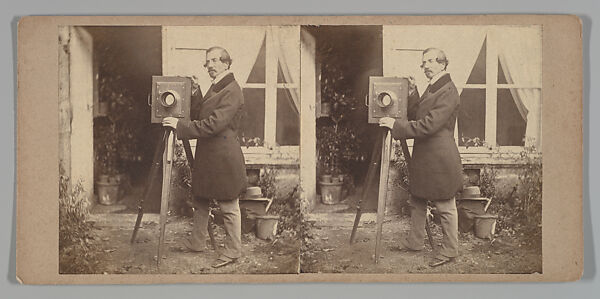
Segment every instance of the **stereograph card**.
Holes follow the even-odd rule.
[[[582,26],[576,15],[466,15],[462,16],[147,17],[41,16],[21,18],[18,27],[17,197],[17,279],[24,284],[118,284],[244,282],[257,283],[310,282],[565,281],[578,280],[583,270],[582,183]]]

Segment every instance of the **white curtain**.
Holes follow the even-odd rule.
[[[205,61],[205,50],[214,46],[221,46],[229,52],[233,60],[231,70],[239,83],[243,85],[247,80],[258,55],[260,48],[265,37],[266,26],[169,26],[164,28],[167,35],[166,40],[168,44],[170,54],[167,58],[167,68],[170,74],[176,75],[197,76],[204,93],[210,85],[211,80],[203,66]]]
[[[541,45],[541,31],[539,26],[533,26],[531,27],[501,27],[495,28],[492,32],[499,46],[499,60],[505,75],[507,83],[520,85],[528,88],[514,88],[510,89],[512,95],[519,112],[527,124],[526,129],[526,146],[533,145],[539,146],[541,144],[539,139],[541,126],[541,84],[542,54]]]
[[[292,107],[297,114],[299,114],[300,106],[299,78],[300,76],[300,26],[271,26],[270,29],[272,34],[271,35],[278,60],[281,67],[285,82],[295,84],[299,87],[293,88],[287,88],[292,98]]]
[[[486,28],[482,26],[467,26],[458,25],[454,26],[384,26],[384,76],[405,76],[414,75],[419,89],[422,93],[428,84],[428,80],[420,67],[422,55],[422,50],[432,47],[441,49],[446,53],[449,63],[447,70],[450,74],[460,93],[467,80],[476,60],[486,35]]]

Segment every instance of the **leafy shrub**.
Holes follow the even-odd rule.
[[[269,214],[279,215],[278,234],[280,235],[289,236],[297,238],[301,237],[302,233],[301,229],[303,221],[301,210],[300,190],[297,185],[290,193],[282,197],[276,196],[270,209]]]
[[[395,167],[398,172],[397,182],[393,182],[405,189],[409,186],[409,176],[408,165],[402,149],[401,144],[399,140],[393,140],[393,147],[394,153],[392,157],[391,163],[391,167]]]
[[[516,234],[518,232],[533,238],[535,237],[541,241],[542,199],[542,167],[541,154],[533,147],[525,147],[523,151],[518,156],[516,161],[519,165],[518,176],[518,183],[508,195],[504,198],[499,198],[496,189],[496,172],[493,168],[483,167],[480,178],[480,186],[482,195],[493,199],[488,212],[498,214],[498,222],[496,227],[499,232],[504,231],[510,235]]]
[[[98,273],[97,247],[93,244],[94,237],[92,224],[87,221],[89,201],[85,195],[85,191],[80,180],[69,192],[69,178],[60,174],[59,191],[59,272],[64,274],[81,273]]]
[[[94,154],[96,170],[96,175],[103,174],[114,175],[119,173],[118,164],[118,156],[117,141],[114,137],[114,133],[116,130],[114,123],[110,122],[108,118],[96,118],[94,121],[93,132],[94,136]]]
[[[482,196],[487,198],[491,198],[492,200],[496,199],[496,192],[497,170],[492,167],[485,165],[480,172],[480,176],[479,180],[480,190]]]
[[[265,169],[261,175],[258,184],[262,191],[263,197],[272,198],[273,201],[268,213],[279,216],[278,233],[294,237],[300,237],[302,220],[301,212],[302,206],[300,196],[299,186],[295,186],[288,194],[282,195],[278,192],[276,182],[278,171],[273,169]]]
[[[192,186],[192,181],[191,168],[188,161],[182,141],[178,140],[175,144],[175,147],[173,159],[173,165],[172,180],[171,184],[172,188],[171,198],[169,204],[170,211],[182,215],[191,215],[193,203]]]
[[[542,163],[541,156],[535,147],[531,146],[532,147],[527,147],[521,152],[520,157],[524,163],[519,176],[519,181],[518,196],[519,200],[516,206],[516,216],[520,218],[530,229],[536,229],[541,226],[542,214]]]
[[[273,169],[265,169],[262,174],[261,173],[259,180],[258,185],[261,189],[263,197],[274,199],[276,194],[276,185],[275,181],[278,173],[277,170]]]
[[[499,232],[504,231],[514,235],[515,229],[515,222],[513,210],[510,200],[506,198],[500,198],[496,190],[497,182],[497,170],[490,166],[486,165],[480,170],[479,181],[479,185],[482,197],[489,198],[492,200],[487,213],[497,214],[498,218],[496,226],[496,231]]]

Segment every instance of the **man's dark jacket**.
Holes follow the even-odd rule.
[[[234,78],[233,74],[229,73],[217,83],[211,86],[203,98],[192,97],[190,121],[180,120],[177,125],[177,133],[179,138],[186,139],[197,139],[192,177],[192,189],[194,196],[198,196],[220,200],[228,200],[237,198],[246,187],[247,179],[244,159],[239,142],[237,140],[237,131],[244,101],[242,90]]]
[[[460,100],[458,92],[449,74],[445,74],[433,84],[429,86],[420,98],[417,92],[408,98],[408,120],[400,120],[396,121],[392,130],[393,137],[397,139],[403,138],[407,139],[414,138],[414,144],[411,163],[409,165],[409,172],[410,192],[413,196],[430,200],[445,200],[454,197],[457,192],[462,189],[462,168],[460,156],[454,138],[454,131]]]

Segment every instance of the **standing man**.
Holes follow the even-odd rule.
[[[454,130],[459,106],[460,98],[455,86],[446,70],[448,63],[445,53],[441,49],[429,48],[423,52],[421,67],[430,84],[420,98],[413,79],[409,77],[408,120],[397,120],[388,117],[380,119],[380,126],[391,128],[394,139],[405,139],[414,138],[414,143],[412,159],[409,165],[409,176],[411,200],[411,228],[408,238],[401,240],[401,249],[409,251],[421,251],[424,247],[427,201],[431,201],[435,205],[440,216],[443,235],[442,247],[429,266],[435,267],[453,261],[458,255],[458,215],[454,196],[462,187],[462,166],[458,150],[454,138]]]
[[[195,203],[194,221],[191,238],[182,242],[189,249],[196,252],[203,252],[206,248],[206,237],[209,213],[209,199],[216,199],[223,214],[226,237],[224,250],[212,266],[218,268],[235,262],[241,255],[241,217],[239,203],[239,196],[246,186],[247,181],[244,158],[237,137],[237,131],[244,101],[242,90],[230,70],[232,60],[229,54],[223,47],[212,47],[206,51],[206,60],[204,66],[212,80],[212,85],[203,98],[192,98],[190,121],[169,117],[163,118],[163,125],[176,129],[177,135],[184,139],[197,139],[194,163],[192,173],[192,187]]]

